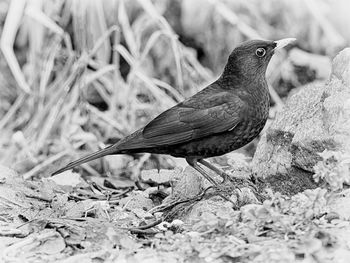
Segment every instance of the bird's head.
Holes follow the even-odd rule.
[[[247,41],[242,43],[234,49],[230,55],[227,63],[225,67],[223,75],[230,75],[243,76],[248,78],[257,77],[264,77],[269,62],[273,55],[275,51],[284,47],[294,41],[295,41],[295,38],[287,38],[280,40],[276,41],[260,40],[253,40]]]

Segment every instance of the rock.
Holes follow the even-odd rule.
[[[81,177],[80,174],[71,171],[71,170],[58,174],[48,178],[46,179],[54,182],[58,185],[63,186],[77,187],[80,183],[80,186],[82,183],[86,185],[86,184]]]
[[[129,196],[122,199],[121,199],[119,204],[121,205],[126,209],[130,211],[134,211],[136,208],[136,211],[140,211],[140,209],[145,211],[149,211],[154,205],[152,201],[145,193],[137,191],[135,191]]]
[[[330,78],[326,84],[311,84],[303,88],[299,92],[288,98],[285,106],[283,110],[277,114],[276,118],[264,135],[260,141],[253,159],[253,172],[258,176],[266,178],[273,188],[279,189],[282,181],[289,186],[285,190],[290,193],[295,193],[311,187],[315,185],[312,180],[313,167],[321,158],[318,154],[326,149],[340,151],[349,152],[350,146],[350,48],[347,48],[338,54],[332,64],[332,73]],[[298,174],[298,178],[293,178],[294,174]]]
[[[187,166],[181,175],[179,173],[177,178],[176,179],[173,175],[173,183],[172,181],[173,189],[172,194],[166,198],[165,197],[164,203],[171,202],[175,200],[180,200],[178,199],[184,200],[192,198],[200,194],[200,193],[203,189],[203,180],[202,175],[198,173],[195,169],[190,166]]]
[[[337,78],[343,81],[345,85],[349,87],[350,85],[350,66],[349,68],[350,62],[350,48],[346,48],[337,56],[336,57],[333,62],[332,74]]]
[[[339,193],[331,199],[329,203],[328,202],[329,211],[330,214],[333,213],[339,216],[339,219],[349,221],[350,219],[350,209],[349,205],[350,197],[350,189],[346,189]]]
[[[168,183],[175,179],[180,177],[182,173],[182,169],[179,167],[174,168],[176,169],[162,169],[158,171],[157,169],[143,170],[141,172],[140,178],[142,182],[149,183],[163,184]]]
[[[196,222],[201,224],[200,221],[204,222],[213,221],[214,222],[220,218],[233,219],[239,212],[232,209],[232,204],[226,201],[219,199],[215,199],[211,198],[211,199],[202,200],[194,204],[189,210],[184,213],[180,214],[180,219],[188,224],[195,225]]]

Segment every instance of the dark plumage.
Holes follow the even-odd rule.
[[[202,159],[209,157],[221,155],[237,149],[245,145],[255,138],[263,128],[268,117],[269,109],[269,93],[265,75],[268,64],[275,50],[288,44],[295,39],[285,39],[278,41],[271,41],[253,40],[245,42],[234,49],[230,56],[222,74],[217,80],[198,93],[162,113],[145,126],[111,146],[70,163],[65,167],[55,172],[57,174],[81,164],[111,154],[125,154],[145,152],[160,154],[169,154],[173,156],[186,158],[187,162],[206,177],[211,183],[217,184],[197,162],[200,163],[224,177],[224,172]]]

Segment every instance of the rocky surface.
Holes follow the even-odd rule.
[[[332,66],[332,72],[329,80],[324,84],[313,84],[306,86],[288,99],[283,110],[277,114],[276,118],[262,138],[258,145],[253,161],[253,171],[257,176],[265,178],[272,187],[278,189],[281,185],[281,181],[287,180],[291,182],[288,186],[288,193],[295,193],[311,187],[314,185],[312,178],[313,168],[316,163],[321,159],[318,153],[325,150],[350,151],[350,47],[340,52],[333,61]],[[292,177],[297,174],[296,178]]]

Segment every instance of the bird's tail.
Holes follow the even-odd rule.
[[[116,154],[119,152],[115,150],[115,145],[112,145],[96,152],[90,154],[77,160],[72,162],[68,164],[64,167],[52,173],[52,176],[63,172],[71,169],[77,166],[82,164],[99,158],[108,155],[112,154]]]

